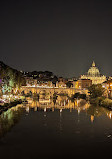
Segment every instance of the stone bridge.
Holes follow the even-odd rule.
[[[83,89],[69,88],[64,88],[50,87],[52,88],[48,87],[49,88],[41,87],[42,88],[38,87],[33,87],[23,86],[22,88],[21,86],[20,92],[24,91],[25,94],[32,92],[34,94],[35,93],[39,94],[43,93],[48,94],[51,96],[53,96],[54,93],[61,94],[61,93],[64,94],[69,94],[67,95],[71,97],[73,94],[74,94],[78,92],[82,94],[84,94],[88,95],[88,90],[87,89]]]

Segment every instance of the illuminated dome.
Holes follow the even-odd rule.
[[[92,84],[100,84],[104,82],[105,80],[106,82],[106,76],[100,74],[99,69],[95,66],[95,62],[93,61],[92,65],[89,69],[87,73],[88,74],[82,75],[81,74],[81,79],[88,79],[92,80]]]
[[[99,69],[95,66],[95,62],[93,60],[92,67],[90,67],[90,69],[88,71],[87,75],[90,76],[100,76],[100,74]]]

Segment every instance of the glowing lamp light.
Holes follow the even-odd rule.
[[[8,95],[3,95],[3,98],[6,98],[7,96]]]
[[[110,120],[112,115],[110,112],[109,115]]]
[[[46,106],[44,109],[44,112],[46,112]]]
[[[60,114],[62,111],[62,109],[60,109]]]

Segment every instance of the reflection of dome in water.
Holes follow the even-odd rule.
[[[89,68],[91,69],[89,69],[87,74],[90,76],[100,76],[100,73],[97,67],[95,67],[95,62],[93,60],[92,67]]]

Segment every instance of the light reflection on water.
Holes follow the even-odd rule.
[[[103,115],[105,115],[109,118],[111,119],[112,113],[112,112],[105,108],[96,106],[91,106],[88,102],[77,100],[73,102],[66,100],[58,101],[54,104],[55,103],[51,100],[49,103],[45,101],[41,102],[37,101],[39,100],[34,100],[30,99],[29,102],[29,104],[19,105],[10,109],[5,112],[3,112],[0,116],[0,137],[1,137],[6,133],[4,132],[8,132],[12,126],[14,126],[20,120],[21,116],[21,115],[25,113],[25,110],[28,114],[32,109],[34,112],[43,110],[43,112],[47,112],[48,113],[50,111],[54,112],[54,111],[58,110],[60,115],[60,125],[61,123],[61,117],[64,109],[65,110],[69,110],[68,114],[69,112],[70,114],[73,110],[77,110],[77,114],[80,115],[81,112],[87,113],[85,114],[88,115],[92,123],[94,122],[94,119]],[[45,117],[46,117],[45,113],[44,116]],[[78,121],[79,123],[79,118]]]
[[[22,114],[23,114],[24,111],[25,113],[24,107],[22,105],[18,105],[15,107],[13,107],[4,112],[0,115],[0,137],[4,136],[6,132],[7,134],[8,130],[9,132],[10,130],[14,125],[18,123],[20,119]]]
[[[51,146],[54,142],[59,143],[58,147],[65,146],[65,141],[69,143],[72,149],[73,148],[79,149],[80,145],[86,150],[90,145],[98,144],[99,146],[103,146],[105,142],[110,144],[112,140],[112,122],[111,118],[112,112],[102,107],[94,106],[90,105],[88,102],[79,100],[72,102],[70,100],[62,98],[62,99],[55,101],[51,100],[47,101],[42,101],[34,100],[30,99],[28,104],[19,105],[8,110],[0,115],[0,138],[1,138],[0,142],[1,144],[3,139],[11,146],[10,144],[14,145],[15,147],[21,145],[21,150],[25,146],[27,147],[28,141],[31,142],[32,144],[32,150],[35,149],[34,145],[39,142],[41,146],[37,146],[40,151],[41,151],[39,147],[44,146],[51,148]],[[5,146],[0,148],[4,148],[4,152],[6,148],[6,144]],[[16,143],[15,141],[13,138],[16,138]],[[83,145],[85,143],[87,148]],[[60,155],[60,148],[58,152]],[[68,153],[70,150],[68,147]],[[54,154],[56,152],[53,150]],[[46,150],[47,152],[47,147]]]

